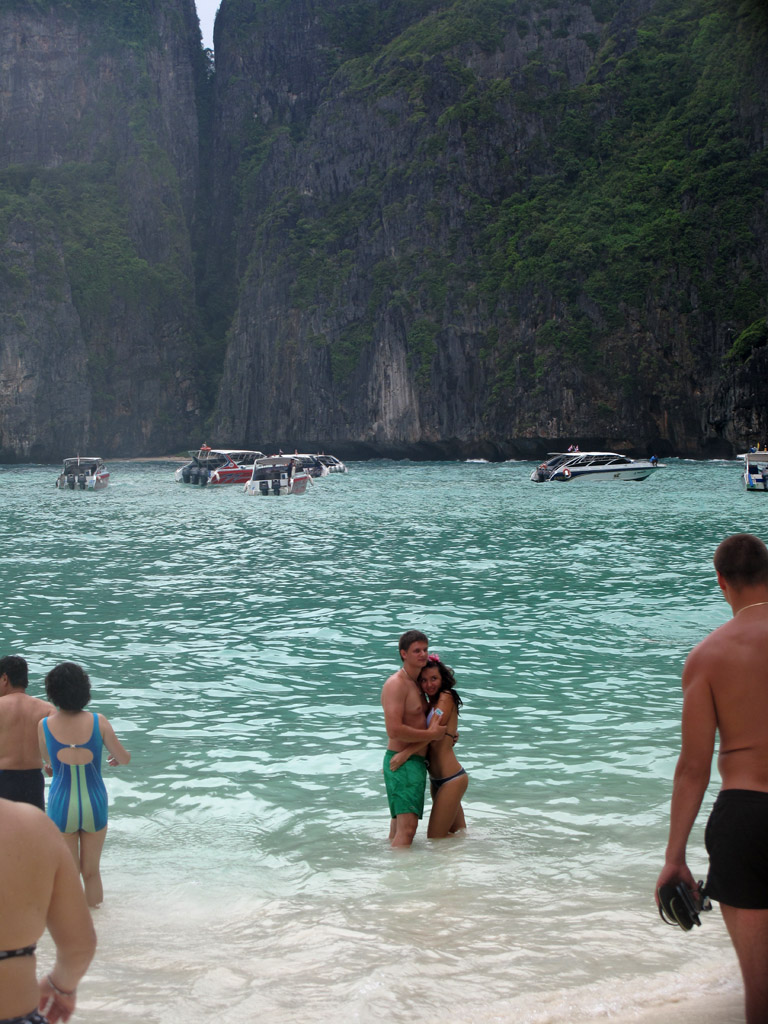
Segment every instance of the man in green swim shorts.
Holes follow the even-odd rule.
[[[425,750],[430,741],[443,737],[445,730],[436,716],[427,729],[426,722],[426,699],[417,681],[428,655],[428,639],[424,633],[411,629],[400,636],[399,651],[403,666],[387,679],[382,689],[381,698],[389,747],[384,756],[384,775],[391,817],[390,842],[393,847],[411,846],[423,809],[427,771],[425,756],[414,755],[394,772],[388,767],[393,755],[409,745],[423,740]]]

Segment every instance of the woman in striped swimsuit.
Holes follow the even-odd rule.
[[[103,901],[103,890],[99,868],[107,827],[107,795],[101,774],[102,747],[106,746],[109,753],[108,763],[113,766],[129,763],[130,755],[120,742],[108,720],[103,715],[84,711],[91,697],[89,677],[79,665],[65,661],[46,675],[46,689],[49,700],[56,706],[57,712],[41,721],[38,732],[43,760],[52,766],[53,778],[47,801],[47,813],[63,834],[83,879],[88,906],[96,907]]]

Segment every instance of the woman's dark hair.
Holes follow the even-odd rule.
[[[432,668],[438,668],[441,678],[441,685],[435,697],[439,697],[440,693],[447,692],[453,697],[457,710],[463,706],[463,702],[454,688],[456,682],[453,670],[438,659],[437,655],[429,655],[427,663],[422,670]]]
[[[70,662],[64,662],[53,668],[45,677],[46,693],[51,702],[59,709],[65,711],[81,711],[89,702],[91,698],[91,690],[89,676],[78,664]]]

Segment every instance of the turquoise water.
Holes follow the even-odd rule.
[[[765,534],[768,499],[741,491],[738,464],[674,461],[641,484],[534,485],[527,463],[357,463],[348,475],[322,478],[302,497],[247,498],[238,487],[197,489],[173,483],[173,463],[115,462],[106,493],[55,492],[56,467],[2,467],[4,557],[0,565],[5,653],[23,653],[30,661],[33,694],[41,694],[43,674],[59,660],[79,660],[92,675],[94,709],[106,713],[134,758],[128,767],[104,770],[112,806],[103,866],[106,901],[96,917],[101,949],[83,986],[77,1019],[86,1022],[355,1022],[577,1022],[633,1011],[669,992],[682,996],[729,985],[735,963],[717,910],[690,936],[659,922],[651,896],[666,840],[666,819],[679,730],[681,666],[688,649],[728,616],[710,565],[715,545],[730,532]],[[471,776],[465,803],[469,831],[453,839],[429,843],[422,828],[411,851],[391,851],[380,767],[385,740],[379,703],[380,684],[398,665],[397,636],[407,627],[421,627],[456,673],[464,703],[457,754]],[[692,837],[690,864],[700,876],[706,870],[701,817]]]

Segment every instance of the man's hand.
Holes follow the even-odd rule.
[[[682,864],[666,863],[657,880],[654,895],[657,907],[659,906],[659,901],[658,892],[662,885],[683,883],[693,892],[697,892],[697,883],[694,879],[686,863],[684,861]]]

